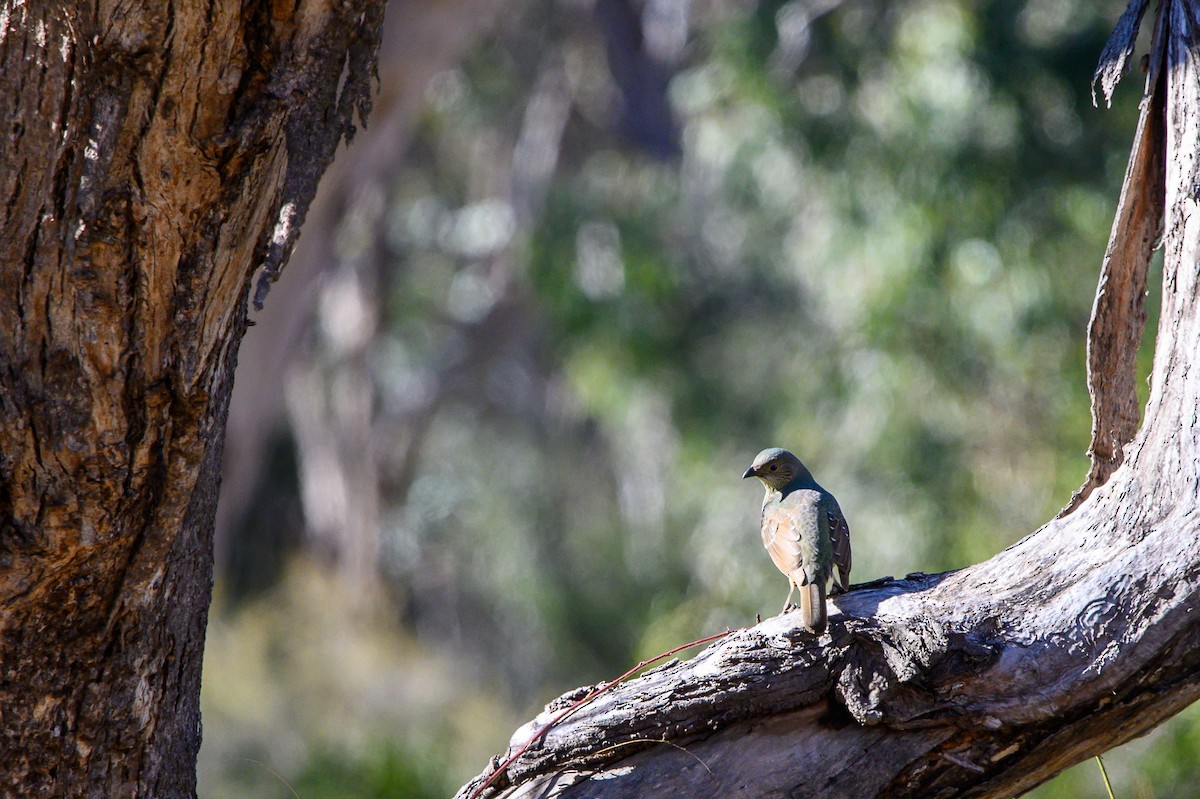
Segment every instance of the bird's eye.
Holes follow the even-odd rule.
[[[777,464],[773,464],[769,467],[771,471],[775,471],[779,468]]]

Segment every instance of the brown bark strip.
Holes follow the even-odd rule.
[[[1137,357],[1146,319],[1145,295],[1149,262],[1162,233],[1165,169],[1165,77],[1163,68],[1166,45],[1162,35],[1162,11],[1160,7],[1146,94],[1142,101],[1137,129],[1102,267],[1088,329],[1087,357],[1092,416],[1092,436],[1088,453],[1091,463],[1086,480],[1059,515],[1064,516],[1075,510],[1097,486],[1104,484],[1124,460],[1124,447],[1135,437],[1141,416],[1137,396]]]

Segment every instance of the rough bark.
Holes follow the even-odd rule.
[[[1136,737],[1200,697],[1200,583],[1200,374],[1192,365],[1200,346],[1200,216],[1195,187],[1200,184],[1200,8],[1190,0],[1165,0],[1151,88],[1163,96],[1145,103],[1153,119],[1143,119],[1125,194],[1149,205],[1142,222],[1125,227],[1128,270],[1144,270],[1146,231],[1159,227],[1151,209],[1160,190],[1165,206],[1163,299],[1150,396],[1142,428],[1125,449],[1125,458],[1077,507],[986,562],[950,574],[919,575],[853,591],[832,601],[829,634],[816,639],[802,632],[794,613],[734,633],[688,662],[673,663],[620,686],[548,729],[549,711],[514,734],[510,752],[541,729],[539,743],[509,766],[485,792],[479,790],[497,763],[462,789],[458,796],[607,796],[1011,797],[1032,788],[1074,763]],[[1128,342],[1140,321],[1136,306],[1130,312],[1098,313],[1105,336]],[[1162,130],[1163,147],[1145,147],[1153,130]],[[1095,349],[1124,360],[1123,345]],[[1138,180],[1161,180],[1161,186],[1136,186]]]
[[[1089,456],[1091,464],[1086,480],[1059,515],[1067,515],[1080,505],[1098,485],[1103,485],[1124,460],[1124,448],[1137,434],[1140,410],[1137,398],[1137,356],[1146,320],[1145,298],[1148,266],[1152,253],[1159,245],[1162,232],[1165,150],[1163,64],[1165,50],[1161,15],[1156,25],[1152,48],[1153,58],[1130,157],[1102,266],[1088,330],[1088,384],[1093,422]],[[1107,103],[1133,49],[1146,2],[1134,2],[1126,9],[1104,52],[1094,80],[1101,83]]]
[[[365,116],[383,2],[215,3],[5,2],[0,3],[0,259],[0,739],[0,796],[193,796],[200,734],[199,679],[212,570],[211,539],[226,409],[252,274],[262,264],[268,280],[284,264],[321,172],[356,117]]]

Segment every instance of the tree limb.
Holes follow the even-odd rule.
[[[832,601],[829,634],[814,640],[788,614],[735,633],[686,663],[675,663],[628,682],[545,732],[540,745],[512,764],[484,795],[509,797],[750,796],[863,797],[1010,797],[1030,789],[1075,763],[1144,733],[1200,696],[1200,541],[1196,502],[1200,492],[1200,374],[1191,365],[1200,347],[1200,213],[1196,213],[1200,140],[1200,73],[1197,66],[1200,14],[1192,0],[1166,0],[1161,11],[1166,41],[1161,102],[1147,101],[1111,245],[1098,295],[1113,289],[1112,301],[1098,296],[1093,341],[1103,332],[1114,344],[1095,344],[1096,392],[1104,396],[1106,375],[1127,372],[1142,314],[1132,296],[1149,260],[1156,196],[1165,198],[1164,285],[1151,395],[1143,426],[1126,449],[1127,453],[1073,509],[984,563],[950,573],[909,578],[851,592]],[[545,713],[513,736],[518,745],[547,721]],[[459,791],[460,798],[472,797],[495,765]],[[1166,148],[1152,145],[1161,123]]]

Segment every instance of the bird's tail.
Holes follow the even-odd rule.
[[[814,633],[819,635],[825,630],[827,621],[825,585],[819,580],[799,587],[801,616],[802,624]]]

